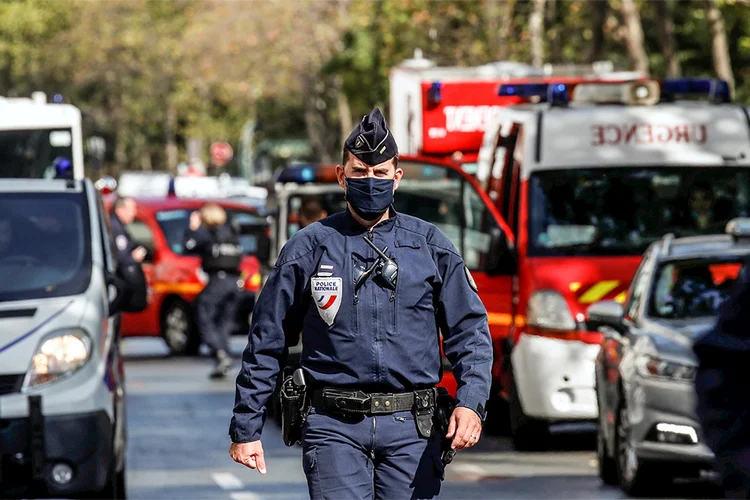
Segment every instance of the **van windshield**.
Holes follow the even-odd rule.
[[[21,300],[63,296],[83,293],[88,286],[91,274],[91,239],[87,205],[84,193],[3,193],[0,197],[0,278],[0,301]]]
[[[606,255],[641,255],[650,244],[667,233],[673,233],[678,237],[707,234],[723,233],[727,222],[735,217],[747,217],[750,213],[750,168],[694,168],[661,167],[627,168],[570,169],[532,173],[529,182],[529,255],[537,256]]]
[[[55,129],[12,130],[0,130],[0,158],[3,158],[3,164],[0,170],[0,178],[51,178],[55,177],[54,162],[57,157],[72,160],[72,132],[70,128],[57,128]]]

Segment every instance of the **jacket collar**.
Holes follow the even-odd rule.
[[[382,231],[387,232],[393,228],[398,217],[398,214],[392,204],[389,207],[389,217],[386,219],[380,222],[373,227],[373,231],[380,232]],[[353,216],[349,210],[348,205],[345,209],[346,229],[353,234],[359,234],[367,232],[369,230],[359,223]]]

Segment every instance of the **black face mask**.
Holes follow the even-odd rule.
[[[394,179],[387,179],[371,177],[352,178],[346,177],[346,182],[347,188],[346,195],[346,199],[350,204],[357,215],[366,221],[372,221],[377,219],[385,213],[393,202],[394,196]]]

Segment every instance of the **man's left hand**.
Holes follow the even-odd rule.
[[[466,407],[456,407],[452,413],[446,438],[453,439],[451,446],[452,450],[460,450],[472,447],[477,443],[481,435],[482,427],[481,419],[476,412]]]

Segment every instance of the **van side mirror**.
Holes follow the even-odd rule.
[[[485,262],[484,270],[487,275],[513,275],[516,271],[516,258],[514,250],[511,246],[504,232],[499,228],[495,228],[490,233],[490,243]]]
[[[624,307],[619,303],[612,300],[607,300],[592,304],[587,310],[587,329],[591,331],[598,331],[599,327],[606,326],[612,328],[618,331],[622,331],[622,322],[624,314]]]

